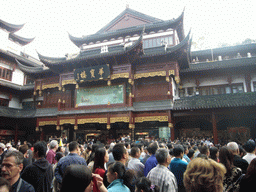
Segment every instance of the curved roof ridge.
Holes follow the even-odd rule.
[[[41,73],[49,71],[49,69],[44,69],[44,67],[32,67],[24,65],[20,62],[19,63],[18,59],[15,59],[18,66],[20,70],[26,73],[31,73],[29,74],[37,73]]]
[[[15,42],[16,43],[17,43],[23,46],[28,44],[32,42],[35,38],[36,37],[32,38],[26,38],[19,36],[18,35],[13,33],[9,33],[9,39]]]
[[[113,31],[106,32],[99,34],[97,33],[89,35],[82,37],[75,37],[69,34],[70,39],[75,45],[79,47],[83,44],[88,44],[91,42],[101,41],[105,40],[109,40],[114,37],[124,37],[129,35],[130,36],[140,32],[145,26],[145,32],[148,33],[152,31],[157,31],[161,29],[163,30],[163,29],[167,30],[169,28],[177,28],[177,30],[180,35],[179,34],[179,39],[182,40],[184,39],[183,20],[184,14],[184,10],[181,15],[178,18],[164,21],[162,20],[147,24],[144,24],[127,28],[118,29]]]
[[[44,61],[56,62],[61,61],[65,61],[66,59],[66,57],[53,57],[45,56],[41,54],[37,51],[36,51],[40,60],[43,62]]]
[[[2,28],[2,29],[7,31],[10,32],[15,32],[21,29],[25,24],[16,25],[14,24],[9,23],[0,19],[0,28]]]
[[[80,55],[74,58],[67,60],[63,58],[61,58],[47,57],[42,55],[37,52],[40,60],[48,67],[52,70],[52,67],[58,67],[58,65],[64,65],[70,63],[75,64],[73,63],[78,62],[93,59],[110,57],[116,55],[129,54],[139,46],[143,47],[142,46],[142,40],[144,31],[144,27],[143,30],[142,29],[141,34],[138,40],[137,40],[130,46],[125,48],[125,47],[116,51],[112,51],[104,53],[100,53],[83,56],[84,55]]]

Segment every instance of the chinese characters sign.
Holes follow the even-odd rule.
[[[81,82],[89,81],[98,80],[106,79],[110,77],[110,71],[108,63],[107,65],[95,66],[86,68],[76,69],[75,69],[74,73],[74,77],[75,79],[78,83]]]

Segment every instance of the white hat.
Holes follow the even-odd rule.
[[[5,145],[2,143],[0,143],[0,148],[5,149]]]
[[[6,147],[12,147],[12,146],[9,142],[8,144],[7,142]]]

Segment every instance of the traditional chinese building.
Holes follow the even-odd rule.
[[[22,51],[22,48],[33,41],[34,38],[26,38],[19,36],[15,33],[23,28],[24,24],[18,25],[9,23],[0,19],[0,34],[2,38],[0,46],[0,140],[6,142],[20,139],[25,138],[29,135],[33,135],[35,127],[35,122],[34,116],[35,112],[33,109],[33,96],[34,82],[32,78],[23,73],[23,72],[18,66],[18,61],[31,67],[38,67],[44,65],[36,59],[28,55]],[[27,102],[31,105],[26,105]]]
[[[129,8],[127,8],[108,24],[94,34],[82,37],[76,37],[69,35],[70,40],[81,49],[79,53],[58,58],[49,57],[38,53],[40,60],[47,68],[40,66],[33,66],[17,60],[17,66],[28,76],[35,80],[32,102],[22,102],[36,107],[28,112],[32,113],[29,117],[33,119],[35,135],[40,135],[40,139],[47,139],[53,135],[59,136],[63,133],[69,136],[69,140],[95,138],[105,141],[117,138],[121,135],[126,135],[130,134],[132,139],[142,137],[157,137],[166,138],[206,136],[213,137],[216,143],[230,139],[242,141],[250,137],[255,137],[255,116],[256,95],[254,92],[256,79],[255,66],[256,45],[252,44],[190,52],[191,42],[190,33],[185,34],[183,26],[184,12],[177,18],[165,21],[143,14]]]

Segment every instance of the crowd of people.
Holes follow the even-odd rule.
[[[0,142],[0,162],[1,166],[0,191],[25,192],[69,192],[73,190],[77,192],[183,192],[225,192],[248,191],[253,189],[254,181],[256,177],[256,146],[255,141],[251,139],[242,145],[231,141],[224,145],[216,145],[209,139],[203,139],[183,138],[167,142],[159,141],[148,141],[142,140],[134,142],[123,140],[106,145],[99,143],[92,143],[80,144],[76,141],[64,144],[54,139],[48,142],[42,141],[36,142],[33,146],[27,143],[14,148],[11,143],[4,144]]]

